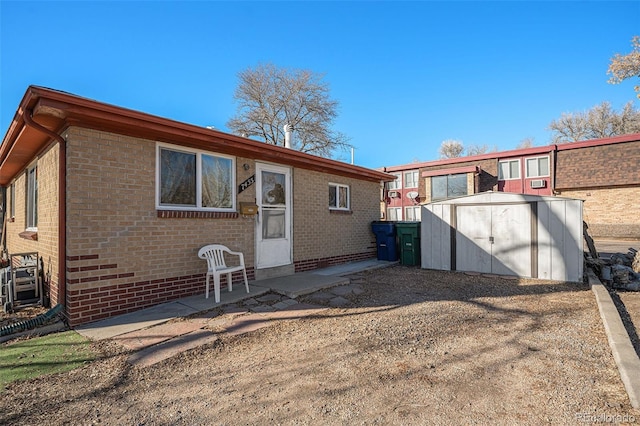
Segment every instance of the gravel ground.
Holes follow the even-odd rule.
[[[366,290],[361,295],[348,297],[352,304],[343,308],[330,308],[315,317],[276,322],[270,327],[236,337],[223,336],[215,342],[146,368],[131,367],[126,361],[127,353],[109,341],[94,346],[105,355],[102,359],[71,372],[10,385],[0,396],[0,424],[40,425],[45,424],[157,425],[240,424],[431,424],[444,425],[477,424],[521,424],[640,423],[640,412],[630,405],[607,342],[594,297],[588,285],[431,271],[400,266],[362,273],[352,278]],[[312,295],[305,300],[314,304],[323,298]]]

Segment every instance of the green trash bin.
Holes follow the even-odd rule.
[[[396,222],[396,232],[398,240],[398,244],[400,263],[404,265],[421,265],[420,238],[420,222]]]

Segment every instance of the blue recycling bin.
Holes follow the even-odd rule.
[[[394,261],[398,260],[397,256],[396,233],[395,222],[385,221],[374,221],[372,224],[372,230],[376,237],[377,257],[378,260]]]

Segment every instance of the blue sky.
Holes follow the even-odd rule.
[[[486,145],[503,150],[513,149],[524,138],[534,138],[535,145],[547,145],[550,138],[549,123],[565,112],[585,111],[606,100],[618,111],[630,100],[640,109],[631,80],[618,85],[608,84],[606,72],[612,55],[630,53],[632,35],[640,35],[640,1],[517,1],[387,2],[373,1],[273,2],[221,1],[40,2],[0,0],[0,129],[4,136],[27,87],[33,84],[70,92],[84,97],[185,122],[227,131],[226,122],[237,112],[233,97],[239,72],[262,63],[324,74],[332,98],[339,102],[339,116],[333,128],[348,135],[355,146],[355,163],[367,167],[390,166],[437,159],[441,141],[454,138],[468,145]]]

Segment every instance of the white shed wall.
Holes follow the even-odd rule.
[[[475,221],[470,227],[468,222],[463,226],[457,225],[454,236],[460,241],[473,241],[473,235],[457,234],[481,224],[482,220],[469,219],[469,211],[474,205],[478,205],[478,214],[487,210],[484,206],[500,205],[499,209],[492,208],[491,211],[503,212],[511,207],[522,211],[523,203],[534,203],[536,207],[530,214],[532,227],[530,232],[504,232],[511,224],[500,224],[501,216],[492,217],[494,233],[503,233],[498,238],[514,238],[508,243],[515,247],[531,246],[532,250],[522,250],[513,262],[525,262],[529,268],[504,268],[496,268],[495,273],[509,273],[509,269],[515,275],[563,281],[581,281],[583,273],[582,224],[582,201],[557,197],[544,197],[504,193],[483,193],[430,204],[422,206],[421,241],[421,251],[422,269],[453,270],[456,262],[452,262],[451,244],[452,244],[451,225],[456,223],[451,211],[457,211],[459,206],[465,206],[466,214],[459,217]],[[481,265],[473,266],[473,262],[464,262],[464,269],[485,272]],[[462,270],[457,264],[455,270]],[[533,215],[537,209],[537,218]],[[458,259],[462,253],[457,252]],[[468,247],[461,249],[469,251]]]
[[[422,207],[421,215],[421,258],[422,268],[428,269],[445,270],[451,270],[451,239],[450,235],[451,229],[451,206],[444,204],[430,204]]]
[[[583,235],[582,220],[582,200],[575,200],[564,199],[558,201],[546,200],[537,203],[538,207],[538,278],[555,280],[572,281],[582,281],[583,265],[584,260],[582,244]]]

